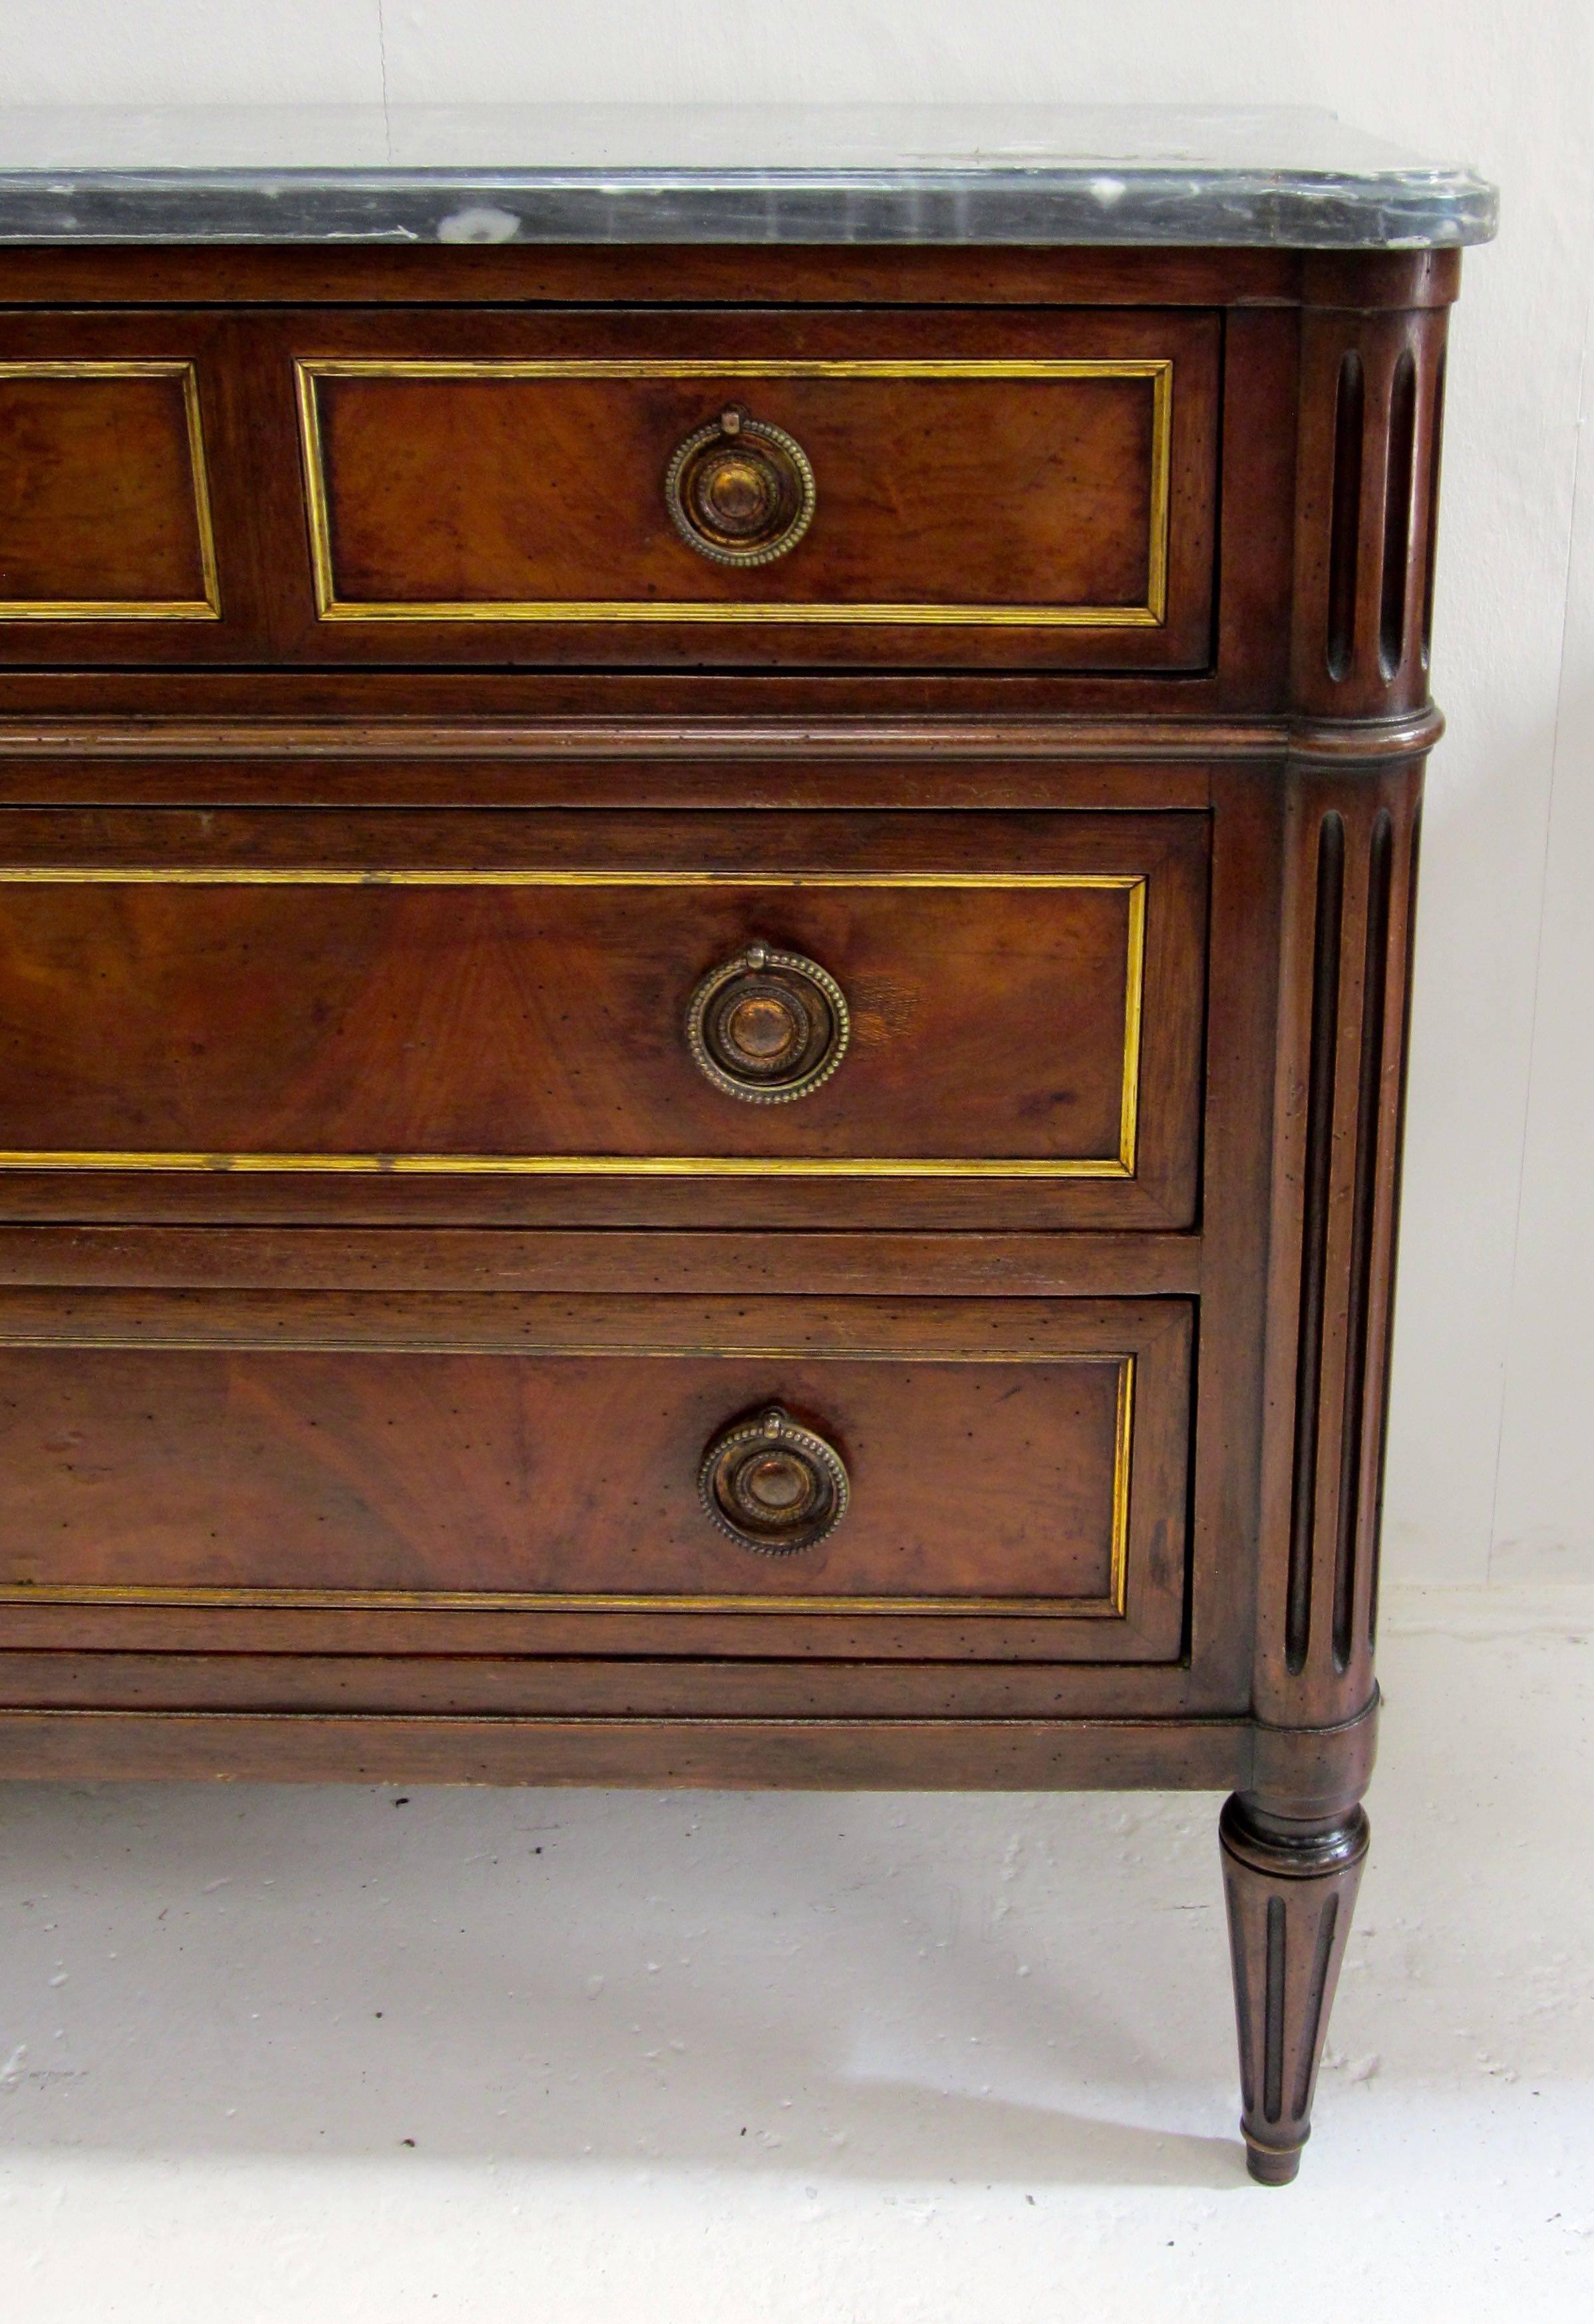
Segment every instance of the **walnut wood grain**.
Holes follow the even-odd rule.
[[[45,249],[14,245],[0,250],[0,296],[21,306],[91,306],[140,301],[260,304],[560,303],[680,304],[1051,305],[1126,307],[1294,307],[1304,300],[1366,308],[1450,304],[1458,294],[1461,254],[1455,250],[1308,252],[1252,248],[1186,248],[725,245],[426,247],[123,246],[55,244]]]
[[[187,393],[194,374],[180,358],[155,368],[114,368],[86,361],[72,368],[0,358],[0,504],[5,511],[4,549],[0,553],[0,623],[95,609],[124,618],[217,618],[208,559],[207,476],[190,435]]]
[[[1242,2126],[1251,2176],[1264,2186],[1282,2186],[1294,2181],[1310,2129],[1316,2079],[1368,1842],[1368,1818],[1355,1804],[1331,1819],[1310,1823],[1276,1814],[1258,1797],[1236,1794],[1226,1803],[1220,1827],[1233,1966],[1242,2091]]]
[[[1202,1286],[1202,1237],[1193,1234],[917,1234],[901,1231],[790,1234],[445,1228],[427,1230],[108,1226],[0,1227],[0,1284],[81,1287],[620,1293],[643,1296],[656,1292],[1055,1296],[1193,1294]]]
[[[283,324],[251,373],[263,387],[308,363],[300,401],[311,489],[326,502],[326,595],[298,632],[303,659],[714,664],[1197,668],[1206,660],[1214,469],[1216,337],[1205,319],[1009,310],[994,331],[988,318],[766,314],[625,317],[594,309],[579,324],[492,314],[345,318],[330,338],[325,318]],[[675,449],[733,397],[801,446],[817,480],[818,513],[794,553],[747,572],[704,564],[668,521],[663,484]],[[701,620],[548,617],[547,609],[606,601],[703,609]],[[996,616],[1020,606],[1064,609],[1068,622],[1011,626]],[[899,621],[844,618],[834,609],[898,604],[929,609]],[[281,397],[260,405],[261,427],[284,434]],[[1004,377],[1002,364],[1086,367]],[[1171,364],[1167,387],[1123,365]],[[549,363],[579,368],[519,376],[511,365]],[[420,375],[381,369],[419,360],[438,367]],[[781,626],[781,609],[825,618]],[[287,517],[285,493],[265,504]]]
[[[237,327],[218,312],[170,310],[122,315],[7,314],[0,323],[0,662],[48,669],[97,664],[238,664],[265,658],[267,613],[254,515],[256,449],[238,431]]]
[[[197,1713],[69,1711],[0,1711],[0,1778],[60,1781],[183,1779],[200,1767],[214,1777],[272,1782],[628,1784],[680,1787],[931,1790],[1147,1789],[1173,1783],[1213,1791],[1245,1776],[1251,1757],[1249,1730],[1242,1720],[816,1719],[536,1718],[386,1714]]]
[[[1293,686],[1300,707],[1342,719],[1420,706],[1427,700],[1440,433],[1442,408],[1447,312],[1377,313],[1328,308],[1303,318]]]
[[[876,1612],[956,1654],[985,1630],[987,1651],[1027,1658],[1169,1659],[1182,1628],[1189,1311],[1177,1303],[849,1303],[838,1317],[819,1303],[296,1295],[26,1294],[0,1296],[0,1465],[7,1478],[4,1603],[210,1604],[220,1646],[234,1612],[281,1605],[422,1611],[452,1599],[521,1615],[525,1650],[536,1651],[539,1613],[657,1613],[655,1649],[682,1650],[697,1613],[740,1617],[743,1652],[769,1652],[784,1616],[839,1614],[862,1637]],[[760,1557],[707,1521],[698,1494],[705,1446],[776,1404],[841,1456],[852,1497],[833,1533],[783,1558]]]
[[[1203,1708],[1178,1666],[905,1659],[822,1652],[770,1658],[700,1651],[653,1656],[613,1651],[614,1630],[641,1631],[607,1618],[565,1618],[563,1637],[572,1641],[583,1618],[587,1651],[515,1652],[520,1618],[511,1615],[262,1613],[238,1618],[233,1628],[250,1641],[222,1652],[182,1649],[182,1637],[216,1632],[215,1618],[191,1610],[79,1608],[79,1639],[67,1649],[17,1644],[22,1630],[40,1640],[51,1609],[5,1609],[7,1646],[0,1648],[0,1702],[12,1708],[163,1711],[291,1711],[323,1714],[394,1711],[530,1716],[1048,1719],[1070,1713],[1175,1718]]]
[[[1217,331],[1211,318],[1097,313],[876,318],[860,314],[631,314],[589,309],[573,337],[570,318],[445,311],[279,318],[240,309],[204,327],[168,312],[19,322],[14,344],[54,364],[96,360],[106,346],[149,361],[192,346],[198,402],[207,418],[219,549],[232,577],[226,659],[262,659],[834,666],[1201,668],[1208,659],[1214,502]],[[678,537],[665,511],[664,481],[674,447],[722,408],[733,388],[806,447],[821,477],[821,514],[798,553],[749,574],[706,564]],[[64,482],[20,537],[24,586],[35,537],[66,575],[113,548],[104,512],[171,494],[169,450],[147,420],[63,439],[53,469]],[[191,660],[179,618],[36,625],[0,619],[0,654],[18,660]],[[608,603],[702,607],[702,619],[578,618],[568,608]],[[590,364],[598,375],[517,376],[514,363]],[[1029,605],[1062,608],[1065,625],[998,618]],[[917,609],[897,621],[848,616],[845,608],[898,604]],[[416,362],[466,366],[465,376],[402,374]],[[400,366],[395,375],[338,374],[348,361]],[[769,367],[745,378],[715,373],[715,363]],[[825,617],[782,625],[780,607]],[[1174,366],[1160,387],[1145,363]],[[319,582],[309,551],[324,531]]]
[[[1205,830],[1195,817],[783,819],[778,853],[751,818],[229,815],[0,815],[0,1046],[9,1089],[0,1161],[0,1210],[26,1217],[32,1177],[115,1178],[125,1216],[186,1200],[189,1216],[226,1216],[233,1186],[272,1176],[279,1216],[313,1217],[327,1198],[389,1217],[394,1157],[414,1217],[447,1221],[484,1185],[502,1215],[676,1223],[1190,1222],[1194,1197]],[[851,1034],[839,1066],[798,1104],[742,1106],[698,1070],[686,1016],[700,979],[757,941],[817,962],[845,994]]]
[[[1358,1711],[1371,1695],[1385,1409],[1421,771],[1392,769],[1381,779],[1304,775],[1290,783],[1282,804],[1285,855],[1268,1327],[1269,1421],[1263,1472],[1256,1698],[1265,1718],[1321,1725]]]
[[[1440,720],[1428,696],[1445,329],[1458,254],[942,250],[99,250],[0,251],[0,364],[191,363],[215,526],[218,619],[0,621],[0,868],[268,870],[260,887],[0,881],[0,1144],[466,1139],[753,1151],[751,1108],[709,1088],[682,1042],[693,982],[751,939],[793,949],[838,978],[856,1025],[843,1062],[778,1130],[787,1151],[1081,1152],[1107,1135],[1120,907],[1104,890],[841,889],[838,875],[1144,873],[1149,907],[1135,1176],[1091,1182],[658,1181],[0,1170],[0,1379],[14,1454],[0,1476],[14,1590],[0,1605],[0,1771],[19,1775],[944,1785],[1175,1784],[1232,1791],[1222,1825],[1248,2146],[1260,2179],[1294,2174],[1362,1856],[1374,1739],[1377,1536],[1420,788]],[[1118,356],[1174,358],[1167,605],[1159,622],[1061,626],[348,621],[317,604],[295,359],[762,363],[737,392],[815,456],[813,526],[772,567],[719,573],[671,530],[661,484],[673,446],[724,404],[677,378],[324,382],[331,576],[353,597],[696,590],[722,612],[747,595],[1130,600],[1149,583],[1147,394],[1128,379],[935,378],[912,364]],[[0,486],[20,586],[190,590],[197,536],[170,383],[86,393],[14,385]],[[837,1449],[855,1497],[799,1583],[707,1526],[695,1479],[717,1429],[778,1399]],[[307,865],[343,872],[711,870],[730,884],[600,903],[601,890],[293,885]],[[1132,1348],[1136,1384],[1123,1614],[1033,1612],[1037,1591],[1102,1592],[1117,1357]],[[880,1596],[905,1572],[969,1614]],[[873,358],[904,377],[779,371]],[[808,875],[768,918],[770,869]]]

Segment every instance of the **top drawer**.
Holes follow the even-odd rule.
[[[36,318],[6,326],[0,355],[0,649],[16,659],[457,662],[1199,669],[1210,659],[1219,364],[1216,318],[1162,312],[380,312],[325,310],[285,315]]]

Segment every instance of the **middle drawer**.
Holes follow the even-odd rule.
[[[607,1222],[683,1225],[1058,1224],[1183,1227],[1194,1216],[1208,825],[1201,814],[919,815],[302,812],[145,813],[10,812],[0,817],[0,1040],[5,1082],[0,1202],[4,1214]]]

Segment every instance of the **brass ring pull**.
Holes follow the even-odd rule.
[[[723,1093],[745,1102],[764,1104],[788,1102],[811,1094],[831,1077],[845,1056],[852,1030],[847,1002],[840,986],[825,970],[805,956],[754,942],[741,954],[708,973],[693,991],[685,1025],[688,1047],[701,1073]]]
[[[733,567],[760,567],[788,554],[805,535],[813,519],[817,498],[813,470],[802,448],[789,434],[733,405],[682,441],[670,461],[664,484],[671,522],[687,545],[711,561]]]
[[[783,1407],[773,1405],[754,1418],[722,1430],[706,1447],[698,1472],[698,1490],[705,1511],[714,1525],[742,1546],[764,1554],[786,1555],[813,1547],[828,1536],[846,1515],[851,1485],[842,1456],[822,1436],[794,1423]]]

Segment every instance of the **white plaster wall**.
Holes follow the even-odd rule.
[[[1481,167],[1505,189],[1501,239],[1470,260],[1451,357],[1435,689],[1451,722],[1433,770],[1427,826],[1387,1520],[1391,1578],[1477,1584],[1512,1572],[1594,1576],[1594,1333],[1587,1326],[1594,1274],[1584,1216],[1594,1111],[1585,1023],[1594,975],[1594,920],[1582,903],[1594,865],[1594,487],[1586,490],[1580,592],[1567,601],[1581,373],[1588,334],[1594,198],[1594,6],[1582,0],[0,0],[0,99],[12,103],[317,100],[997,98],[1325,103],[1364,127]]]

